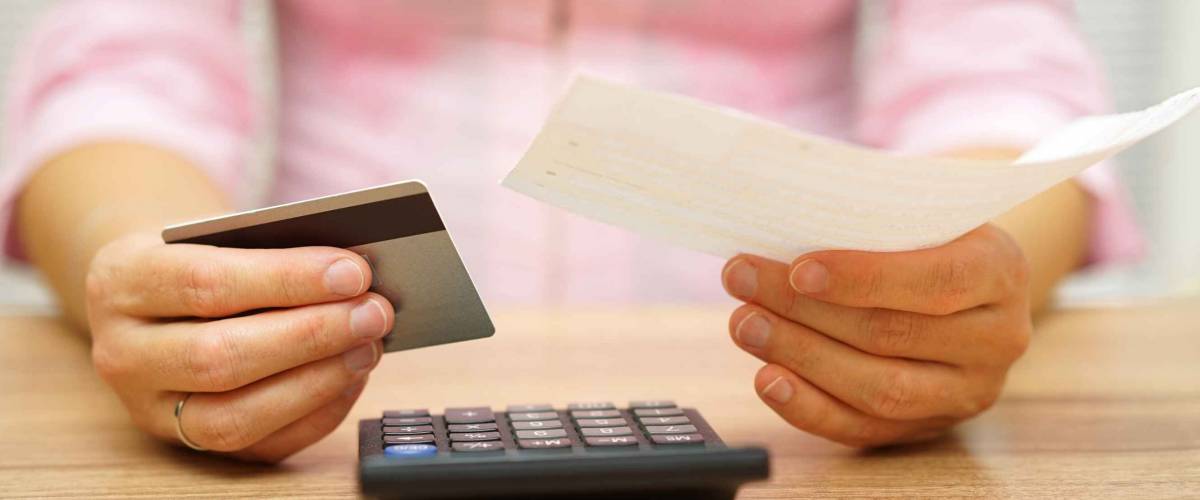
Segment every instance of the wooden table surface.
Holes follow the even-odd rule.
[[[752,389],[752,375],[760,363],[733,347],[725,332],[725,309],[654,308],[598,310],[496,310],[498,333],[493,339],[387,355],[348,420],[333,435],[277,467],[246,465],[161,445],[133,430],[116,398],[99,382],[90,369],[87,342],[50,317],[0,316],[0,497],[254,497],[277,496],[348,497],[356,495],[356,419],[378,415],[385,408],[545,402],[560,404],[579,399],[614,400],[665,397],[698,407],[728,442],[767,444],[773,456],[772,480],[742,489],[742,498],[786,498],[840,496],[884,496],[1114,498],[1200,496],[1200,300],[1126,309],[1061,312],[1042,319],[1030,351],[1013,370],[1005,397],[990,411],[942,440],[916,446],[869,452],[851,450],[792,430],[759,402]]]

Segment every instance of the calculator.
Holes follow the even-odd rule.
[[[694,408],[682,408],[667,400],[644,400],[620,407],[608,402],[572,403],[561,409],[547,404],[510,405],[502,412],[485,406],[448,408],[440,415],[421,409],[384,411],[383,417],[359,421],[360,484],[363,495],[380,498],[443,499],[464,498],[732,498],[742,483],[768,478],[768,453],[760,447],[728,447]]]

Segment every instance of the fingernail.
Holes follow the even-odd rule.
[[[791,385],[783,376],[779,376],[765,387],[760,394],[780,404],[785,404],[792,398],[794,391]]]
[[[352,334],[358,337],[376,338],[384,335],[386,326],[386,317],[382,306],[374,299],[369,298],[354,308],[350,314],[350,326]]]
[[[738,258],[726,269],[724,278],[727,288],[732,295],[739,298],[752,298],[755,294],[757,286],[757,270],[753,265],[743,258]]]
[[[735,330],[735,334],[739,342],[750,347],[761,348],[766,346],[770,335],[770,323],[761,313],[753,312],[740,321]]]
[[[325,283],[329,291],[334,294],[344,296],[354,296],[363,292],[366,278],[360,267],[350,260],[344,258],[338,260],[328,267],[324,276]]]
[[[344,361],[347,368],[353,372],[358,372],[368,368],[376,361],[376,350],[375,343],[372,342],[353,349],[343,354]]]
[[[802,293],[819,293],[826,289],[828,281],[828,271],[823,265],[816,261],[810,259],[806,259],[797,264],[792,271],[789,280],[792,287],[796,290]]]

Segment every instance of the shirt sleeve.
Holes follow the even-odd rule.
[[[964,147],[1029,147],[1051,131],[1080,116],[1105,112],[1108,98],[1098,65],[1075,27],[1073,2],[1044,0],[1007,1],[971,0],[894,0],[888,4],[888,26],[881,45],[866,66],[860,95],[859,138],[866,144],[913,153],[942,152]],[[1094,197],[1089,261],[1110,263],[1135,259],[1142,254],[1143,240],[1133,218],[1127,192],[1117,180],[1109,164],[1100,164],[1080,174],[1075,180]]]
[[[232,196],[244,169],[247,146],[253,130],[252,106],[247,73],[247,56],[240,30],[240,5],[234,0],[192,0],[180,1],[140,0],[87,0],[61,3],[46,14],[19,51],[8,84],[3,164],[0,168],[0,237],[5,256],[21,259],[24,255],[15,228],[14,203],[31,174],[46,160],[81,144],[109,140],[135,141],[171,150],[203,169]]]

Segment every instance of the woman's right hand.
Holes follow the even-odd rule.
[[[343,249],[320,247],[285,249],[232,249],[190,244],[166,244],[155,234],[134,234],[108,244],[92,259],[87,278],[87,315],[93,341],[93,361],[100,376],[116,391],[138,427],[162,440],[177,443],[174,406],[190,393],[180,420],[183,433],[194,445],[248,460],[276,462],[313,443],[332,431],[345,417],[382,354],[381,338],[392,329],[394,310],[383,296],[366,292],[371,282],[371,269],[359,255]]]

